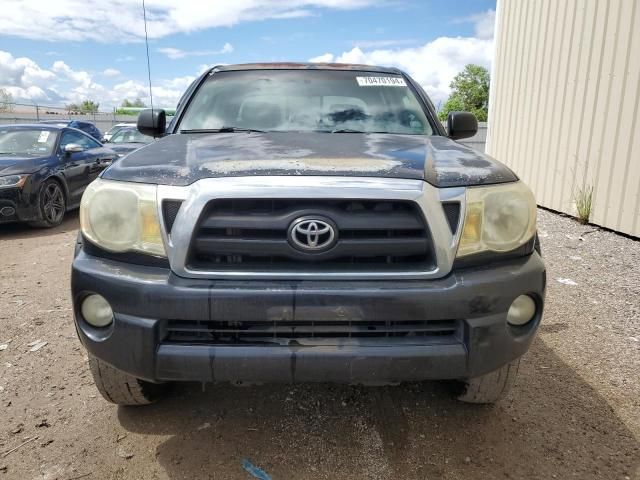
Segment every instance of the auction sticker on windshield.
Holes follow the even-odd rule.
[[[37,141],[39,143],[44,143],[48,140],[49,134],[51,132],[44,130],[42,131],[41,131]]]
[[[386,77],[376,76],[374,77],[356,77],[357,82],[359,86],[381,86],[402,87],[406,87],[406,84],[404,78],[398,77]]]

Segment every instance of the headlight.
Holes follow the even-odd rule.
[[[536,233],[536,206],[535,199],[530,189],[523,182],[515,182],[506,184],[467,188],[466,195],[466,211],[465,220],[457,255],[459,257],[487,251],[498,252],[507,252],[516,249],[529,241]]]
[[[88,186],[82,198],[80,209],[81,228],[84,236],[100,247],[113,252],[136,251],[166,257],[157,210],[156,186],[152,185],[113,181],[97,179]]]
[[[22,188],[27,179],[28,175],[11,175],[7,176],[0,176],[0,188],[5,187],[15,187]]]

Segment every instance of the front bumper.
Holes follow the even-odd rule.
[[[374,281],[247,281],[187,279],[176,276],[164,268],[139,266],[91,256],[80,249],[73,263],[72,282],[75,322],[80,339],[90,354],[131,375],[151,381],[226,381],[241,383],[324,381],[347,383],[382,384],[431,379],[461,379],[475,377],[494,370],[524,354],[532,341],[541,319],[545,286],[545,267],[538,254],[489,266],[456,271],[438,280]],[[400,341],[393,338],[355,340],[329,339],[321,343],[298,340],[284,345],[280,343],[204,345],[167,343],[165,326],[168,321],[220,321],[261,320],[287,317],[302,321],[333,317],[343,320],[387,319],[420,321],[451,319],[459,320],[460,328],[454,338],[438,341],[414,339]],[[88,293],[98,293],[109,301],[115,313],[113,326],[100,330],[90,327],[79,315],[79,303]],[[538,301],[538,315],[527,325],[515,328],[506,323],[506,315],[512,301],[525,292]]]
[[[0,224],[5,223],[33,221],[40,218],[37,193],[33,193],[30,180],[28,180],[24,188],[10,187],[6,187],[0,188]]]

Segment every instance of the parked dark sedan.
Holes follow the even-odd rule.
[[[143,134],[138,131],[136,126],[131,127],[123,127],[114,134],[108,142],[108,146],[118,154],[119,158],[129,153],[138,149],[154,140],[154,138]]]
[[[100,142],[102,139],[102,135],[100,131],[93,123],[85,121],[73,120],[45,120],[38,123],[51,124],[61,126],[65,126],[77,129],[82,131],[88,134]]]
[[[0,126],[0,223],[15,222],[29,222],[32,226],[45,227],[52,227],[61,223],[67,210],[78,207],[85,188],[107,166],[117,157],[114,151],[104,146],[85,133],[77,129],[46,124],[35,124],[31,125],[10,125]]]

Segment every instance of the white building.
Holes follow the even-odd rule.
[[[593,205],[590,222],[636,236],[640,234],[640,0],[498,0],[496,15],[496,50],[491,85],[487,153],[509,165],[535,192],[539,205],[575,215],[574,197],[593,188]]]

